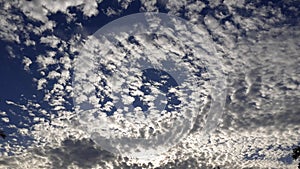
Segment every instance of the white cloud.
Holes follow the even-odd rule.
[[[51,79],[55,79],[59,77],[60,77],[60,73],[59,73],[55,71],[51,71],[50,73],[49,71],[47,78]]]
[[[20,16],[11,13],[12,8],[16,5],[16,2],[3,2],[3,10],[0,11],[0,34],[0,38],[3,40],[11,41],[13,42],[20,43],[20,39],[18,33],[18,31],[22,31],[24,29],[22,24],[23,20]]]
[[[31,59],[27,57],[24,57],[23,62],[24,66],[24,70],[29,71],[30,69],[30,67],[29,67],[32,63]]]
[[[60,43],[60,39],[58,37],[51,35],[53,36],[42,37],[40,38],[40,42],[48,45],[52,47],[53,48],[57,48],[58,43]]]
[[[280,145],[287,147],[297,143],[300,138],[298,119],[299,84],[297,80],[299,76],[299,59],[298,55],[299,47],[299,31],[295,28],[286,26],[274,28],[274,23],[280,22],[285,17],[278,8],[266,7],[259,9],[250,4],[244,7],[249,9],[254,9],[254,14],[248,18],[240,15],[235,11],[235,7],[243,7],[243,1],[224,1],[225,5],[233,16],[233,22],[226,22],[222,25],[219,19],[209,15],[203,16],[205,26],[200,23],[201,17],[199,13],[205,6],[203,2],[188,3],[184,1],[158,1],[165,4],[172,14],[178,14],[182,8],[186,9],[185,14],[193,23],[200,24],[197,32],[186,32],[183,27],[178,26],[176,30],[181,33],[174,35],[170,30],[159,30],[166,34],[169,38],[160,37],[156,40],[150,40],[144,37],[137,37],[141,46],[132,45],[126,41],[122,44],[135,56],[157,52],[158,54],[175,53],[181,56],[188,52],[188,49],[183,50],[179,44],[171,44],[168,38],[176,41],[181,38],[183,45],[186,37],[193,37],[193,43],[200,44],[204,48],[216,47],[217,51],[213,54],[222,64],[221,70],[228,74],[228,96],[230,100],[226,105],[226,110],[219,128],[215,133],[211,133],[210,142],[202,138],[202,134],[197,127],[184,141],[170,150],[166,156],[171,158],[164,158],[160,161],[151,161],[158,166],[164,166],[168,162],[173,163],[176,158],[183,164],[190,158],[194,158],[198,166],[208,167],[219,166],[226,168],[294,168],[296,164],[288,165],[278,161],[276,157],[283,157],[288,155],[289,151],[278,148],[266,149],[271,145]],[[67,54],[59,59],[55,59],[56,52],[49,52],[45,55],[38,55],[36,62],[40,65],[42,78],[37,79],[37,90],[45,89],[49,79],[54,79],[58,81],[45,94],[44,100],[49,102],[53,109],[59,113],[59,118],[53,118],[53,124],[41,123],[34,126],[36,130],[32,132],[36,142],[42,145],[48,145],[40,149],[41,153],[37,153],[33,148],[22,156],[10,157],[5,153],[1,154],[10,167],[17,168],[22,164],[22,168],[33,168],[40,165],[50,169],[50,165],[59,165],[53,159],[59,149],[63,149],[63,155],[57,157],[59,162],[65,159],[79,160],[75,153],[64,148],[63,140],[71,136],[78,140],[89,136],[72,123],[73,113],[65,110],[63,105],[67,102],[64,97],[70,95],[73,89],[69,82],[73,60]],[[97,14],[97,4],[93,1],[87,3],[78,0],[65,2],[53,1],[44,1],[20,2],[19,6],[26,15],[34,19],[45,22],[42,27],[29,26],[28,30],[32,30],[37,36],[46,30],[52,30],[56,23],[48,20],[47,15],[59,11],[66,13],[69,6],[80,6],[86,16],[92,16]],[[108,43],[98,44],[94,43],[85,50],[89,50],[103,44],[103,53],[114,52],[111,57],[101,63],[110,70],[117,70],[124,62],[117,57],[124,57],[124,51],[114,48]],[[14,25],[2,18],[0,38],[21,43],[18,35],[15,31],[25,29],[21,26]],[[66,43],[58,37],[50,36],[41,38],[41,42],[49,45],[55,48],[59,42]],[[266,156],[262,159],[252,160],[244,160],[244,154],[254,154],[256,149],[263,149],[258,153]],[[91,167],[104,156],[95,155],[96,160],[75,162],[68,165],[81,166],[92,163]],[[190,105],[196,105],[195,94],[188,97],[174,90],[180,97],[184,103],[190,101]],[[155,2],[141,2],[145,11],[158,11]],[[51,71],[47,74],[43,73],[49,66],[60,62],[63,66],[59,70]],[[140,96],[145,95],[138,89],[142,82],[135,81],[132,94]],[[110,90],[120,90],[113,84],[110,89],[98,85],[99,89],[109,95]],[[93,103],[100,101],[95,97],[85,97],[81,95],[79,102],[89,100]],[[115,103],[109,101],[102,110],[110,111]],[[122,166],[121,162],[111,161],[102,165],[108,168],[112,164]],[[30,58],[24,57],[25,70],[30,69]],[[203,42],[201,36],[218,39],[210,45],[211,41]],[[7,104],[17,106],[27,111],[27,107],[7,100]],[[208,84],[204,82],[202,94],[209,94]],[[276,17],[266,20],[267,13],[279,13]],[[94,83],[106,77],[104,76],[82,78],[91,78]],[[74,41],[70,42],[72,51],[79,51]],[[114,128],[121,128],[123,132],[131,133],[125,127],[119,124]],[[155,91],[151,97],[147,97],[146,101],[152,101],[159,91]],[[200,117],[197,125],[202,126],[206,118]],[[107,14],[115,15],[120,12],[107,9]],[[52,112],[37,107],[42,114],[48,114]],[[141,164],[132,158],[126,164]],[[124,97],[124,102],[132,103],[132,97]],[[217,7],[221,1],[210,3],[210,7]],[[87,93],[91,93],[93,86],[82,90]],[[9,11],[1,12],[1,17],[9,16]],[[4,10],[10,9],[9,3],[5,3]],[[128,7],[129,1],[122,3],[124,8]],[[121,68],[122,71],[137,71],[132,69]],[[196,71],[197,67],[189,67],[189,71]],[[44,121],[35,116],[34,121]],[[262,26],[268,31],[259,31]],[[201,66],[202,64],[193,60],[195,64]],[[28,131],[19,130],[24,134]],[[211,31],[211,35],[204,32]],[[50,146],[52,150],[45,150]],[[63,52],[65,48],[58,49]],[[13,148],[6,146],[7,150]],[[87,70],[93,70],[92,66]],[[181,98],[189,98],[189,101]],[[207,98],[205,104],[209,104]],[[236,24],[240,25],[239,30]],[[129,74],[122,74],[123,77]],[[242,32],[246,33],[242,37]],[[93,54],[96,50],[88,54]],[[162,121],[167,119],[157,119]]]
[[[3,119],[1,120],[7,123],[9,123],[9,121],[10,121],[8,117],[4,117],[0,118]]]
[[[60,11],[60,12],[68,14],[68,10],[66,10],[70,7],[76,7],[80,6],[84,7],[82,8],[84,15],[90,17],[97,14],[98,12],[97,8],[98,4],[95,0],[90,0],[86,1],[80,0],[69,0],[61,2],[62,1],[41,1],[35,0],[33,1],[20,1],[18,5],[19,7],[24,13],[27,17],[40,21],[44,23],[48,22],[48,18],[47,15]]]
[[[108,16],[112,16],[117,15],[121,13],[121,10],[111,9],[113,8],[109,7],[105,10],[103,8],[102,11]]]
[[[40,70],[43,70],[48,69],[46,68],[50,65],[52,65],[57,63],[57,60],[54,59],[53,54],[54,53],[50,53],[47,55],[41,55],[37,56],[36,62],[37,62],[40,67]]]
[[[95,0],[88,0],[84,2],[83,12],[84,14],[85,15],[89,17],[93,16],[98,14],[98,8],[97,10],[98,4]]]
[[[37,90],[40,90],[44,89],[44,84],[48,83],[47,82],[47,80],[42,78],[43,79],[39,79],[38,82],[37,86]]]

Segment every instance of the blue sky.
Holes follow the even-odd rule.
[[[106,153],[89,141],[90,136],[83,131],[77,128],[72,120],[75,116],[72,92],[73,61],[81,51],[82,45],[99,29],[110,22],[128,15],[141,12],[161,12],[180,17],[198,26],[201,31],[195,33],[194,37],[205,36],[212,41],[212,45],[216,52],[212,54],[221,64],[221,70],[227,77],[227,97],[224,113],[216,131],[212,133],[208,142],[201,142],[201,125],[205,118],[200,115],[196,120],[195,128],[180,144],[173,147],[168,154],[153,162],[158,166],[166,166],[168,162],[172,163],[177,160],[182,164],[192,159],[196,161],[199,168],[208,168],[214,166],[220,166],[226,168],[241,168],[246,167],[255,168],[281,167],[293,168],[297,164],[292,161],[290,154],[292,147],[299,144],[299,67],[299,23],[299,2],[270,1],[268,4],[264,1],[251,2],[245,1],[236,2],[222,1],[211,2],[201,1],[197,2],[179,1],[174,2],[161,0],[153,1],[91,1],[87,3],[79,0],[68,3],[50,2],[37,1],[24,1],[0,2],[3,9],[0,14],[3,23],[0,27],[0,46],[2,53],[0,57],[0,126],[8,136],[5,140],[0,139],[0,150],[3,160],[0,159],[0,164],[9,167],[17,166],[16,160],[33,161],[49,168],[54,167],[56,155],[60,162],[66,156],[76,152],[67,148],[79,146],[84,147],[82,151],[88,154],[89,150],[96,156],[87,158],[86,162],[80,161],[79,155],[73,154],[66,163],[61,163],[60,168],[75,165],[87,168],[94,166],[109,166],[111,161],[115,166],[125,165],[117,162],[116,157],[106,159],[101,153]],[[210,94],[205,93],[209,88],[205,82],[203,88],[205,106],[201,110],[207,110],[211,101]],[[132,158],[127,161],[123,158],[123,162],[129,166],[135,164],[141,166],[141,162]],[[39,158],[29,158],[35,154],[40,154],[50,161],[50,167]],[[196,39],[204,48],[208,47],[206,42]],[[178,48],[165,48],[170,53]],[[22,152],[26,152],[26,157],[17,156]],[[103,158],[104,164],[96,164]],[[180,52],[189,51],[190,46]],[[10,163],[5,163],[8,159],[12,159]],[[196,65],[200,63],[192,59]],[[185,37],[175,37],[180,40]],[[161,42],[158,37],[157,43]],[[181,25],[176,25],[179,29]]]

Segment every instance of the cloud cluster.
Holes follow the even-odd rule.
[[[300,95],[299,90],[300,69],[299,51],[300,45],[299,38],[299,3],[292,1],[286,2],[282,1],[265,3],[264,1],[216,1],[212,2],[200,1],[195,2],[158,0],[149,2],[141,1],[140,11],[162,11],[182,17],[194,24],[196,32],[189,31],[174,35],[172,31],[165,29],[160,31],[167,35],[154,37],[138,36],[134,39],[128,39],[124,35],[115,37],[121,42],[120,46],[112,46],[109,42],[93,43],[86,46],[87,54],[100,52],[91,50],[100,46],[101,52],[107,53],[108,59],[99,61],[99,65],[112,72],[118,68],[125,68],[121,71],[128,72],[125,59],[119,59],[129,53],[133,56],[132,61],[141,55],[146,55],[158,51],[176,56],[184,56],[195,65],[187,66],[189,71],[196,73],[203,63],[191,55],[191,45],[198,44],[203,49],[212,47],[216,49],[211,55],[221,64],[218,70],[227,75],[227,88],[226,102],[222,119],[217,130],[210,133],[209,137],[203,135],[203,126],[206,121],[206,117],[198,116],[194,125],[188,136],[161,156],[144,164],[133,158],[123,158],[115,156],[103,150],[90,140],[90,135],[79,127],[72,107],[73,88],[72,83],[72,66],[76,53],[82,49],[79,41],[90,42],[79,34],[69,39],[53,33],[58,22],[53,21],[47,17],[58,12],[63,13],[69,23],[77,19],[68,10],[75,6],[87,17],[96,16],[99,12],[98,6],[102,1],[95,1],[87,2],[79,0],[62,2],[58,1],[39,1],[13,1],[1,2],[4,8],[0,13],[1,20],[0,33],[0,38],[5,41],[33,47],[39,45],[46,46],[45,51],[31,56],[16,56],[15,59],[21,59],[24,66],[24,70],[28,72],[39,72],[33,77],[36,89],[44,93],[43,100],[49,104],[50,108],[35,100],[29,100],[26,104],[22,104],[17,101],[5,101],[12,107],[17,107],[33,116],[32,120],[36,123],[30,127],[31,131],[25,128],[17,130],[20,135],[33,137],[33,143],[27,147],[19,140],[11,140],[7,143],[1,142],[1,154],[0,167],[25,168],[111,168],[115,167],[128,168],[152,168],[156,167],[165,168],[176,166],[180,168],[212,168],[218,166],[222,168],[295,168],[297,164],[290,160],[291,147],[300,141],[299,104]],[[98,98],[77,98],[83,100],[88,99],[95,102],[104,99],[103,95],[119,89],[117,84],[105,89],[102,84],[98,84],[99,90],[103,92]],[[210,110],[209,82],[202,82],[204,101],[203,112]],[[119,9],[102,9],[108,15],[118,15],[130,5],[132,1],[122,1]],[[137,86],[130,85],[136,95],[143,95],[138,90],[142,83],[139,78],[127,79]],[[11,118],[4,112],[14,110],[3,110],[1,114],[1,125],[11,123]],[[105,111],[110,111],[114,102],[106,102],[100,110]],[[100,73],[98,77],[87,77],[98,82],[108,77]],[[192,37],[194,44],[185,44],[184,39]],[[179,31],[185,29],[178,24],[175,30]],[[146,97],[144,102],[151,102],[154,98]],[[123,97],[123,101],[130,102],[131,98]],[[210,41],[200,41],[204,35]],[[189,101],[199,99],[192,95]],[[36,110],[45,117],[36,116]],[[39,24],[24,21],[24,20],[33,20]],[[156,91],[153,96],[158,96],[160,91]],[[9,152],[13,152],[17,155],[10,156]],[[174,43],[182,40],[181,44]],[[116,128],[128,129],[120,126]],[[51,34],[45,36],[45,32]]]

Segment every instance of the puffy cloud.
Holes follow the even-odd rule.
[[[43,148],[32,146],[27,152],[21,146],[16,148],[5,145],[4,150],[24,150],[24,155],[9,157],[7,153],[2,153],[3,159],[1,165],[16,168],[20,166],[31,168],[43,166],[47,168],[54,168],[79,167],[83,168],[100,167],[112,168],[114,166],[124,167],[143,166],[141,162],[134,159],[130,159],[118,162],[118,158],[102,150],[89,140],[89,135],[83,132],[80,125],[76,123],[74,112],[66,110],[65,106],[73,95],[71,82],[73,58],[69,55],[75,52],[87,50],[87,54],[93,55],[90,49],[95,49],[99,44],[110,57],[99,62],[109,71],[113,71],[121,66],[123,62],[116,56],[124,56],[126,51],[130,51],[134,56],[156,52],[169,53],[176,55],[183,55],[191,51],[183,51],[181,44],[172,44],[172,40],[184,39],[188,37],[193,37],[194,43],[201,44],[203,48],[216,47],[214,55],[222,65],[220,70],[228,75],[227,84],[227,98],[224,112],[218,130],[210,134],[209,138],[205,137],[201,131],[206,119],[201,116],[197,117],[196,124],[188,136],[162,156],[144,165],[149,167],[153,165],[167,168],[175,166],[185,168],[210,168],[218,166],[222,168],[295,168],[296,163],[286,163],[284,159],[288,159],[291,147],[299,141],[299,85],[299,39],[299,28],[291,19],[299,20],[283,11],[288,10],[297,15],[297,7],[293,1],[263,4],[258,1],[253,2],[235,1],[217,1],[213,3],[157,0],[151,2],[141,1],[143,11],[159,11],[161,6],[165,7],[169,13],[183,16],[199,26],[198,32],[185,32],[183,27],[177,26],[176,30],[183,33],[175,35],[169,30],[162,30],[167,36],[156,37],[156,40],[141,36],[136,39],[139,45],[134,45],[122,36],[117,37],[122,40],[123,48],[116,48],[107,42],[90,44],[87,49],[78,48],[76,37],[69,42],[65,42],[61,37],[52,35],[39,38],[41,43],[57,49],[59,41],[63,44],[58,51],[51,51],[38,55],[32,64],[27,56],[23,60],[26,70],[30,70],[33,63],[38,63],[42,77],[36,77],[36,88],[45,92],[45,100],[52,106],[52,110],[36,109],[43,114],[51,114],[53,110],[59,115],[52,114],[51,124],[44,122],[42,118],[35,117],[34,121],[41,122],[33,126],[32,136],[36,144]],[[0,12],[2,19],[0,38],[5,40],[21,43],[18,31],[30,30],[37,35],[41,35],[45,30],[52,30],[57,23],[49,20],[48,15],[59,11],[67,14],[69,7],[77,7],[82,10],[84,15],[90,17],[98,14],[98,2],[93,1],[86,3],[80,0],[74,1],[25,1],[4,3],[4,10]],[[21,18],[10,13],[11,6],[18,7],[27,17],[43,22],[40,26],[28,25],[29,27],[13,25],[8,16],[20,21],[18,25],[24,23]],[[142,85],[140,79],[126,79],[134,84],[131,87],[133,96],[141,96],[145,95],[139,89]],[[111,91],[121,90],[117,81],[108,88],[104,88],[102,84],[95,85],[108,96]],[[89,100],[94,103],[99,102],[104,97],[84,97],[77,101],[84,101]],[[108,101],[102,106],[101,111],[110,111],[115,103]],[[103,9],[107,15],[113,15],[120,14],[119,9]],[[28,110],[25,106],[7,100],[7,104]],[[96,82],[106,78],[103,74],[97,77],[87,77]],[[201,64],[194,60],[196,67],[189,67],[190,71],[195,72]],[[209,95],[209,88],[205,82],[202,94]],[[205,113],[209,108],[209,99],[205,99],[206,106],[202,108]],[[121,3],[124,9],[128,7],[131,1],[125,1]],[[202,42],[199,34],[213,40]],[[123,96],[124,101],[131,102],[133,97],[129,96]],[[152,125],[156,132],[160,132],[163,127]],[[125,126],[112,126],[123,129],[119,132],[128,132]],[[83,92],[90,93],[93,87],[83,88]],[[62,65],[54,70],[48,69],[53,65]],[[153,96],[158,96],[160,91],[153,89]],[[153,97],[145,97],[145,102],[151,102]],[[7,117],[3,117],[1,121],[8,122]],[[122,68],[121,71],[137,71]],[[25,135],[29,131],[19,130]],[[119,76],[128,76],[128,74],[123,74]],[[93,63],[93,60],[85,63]],[[174,92],[181,95],[179,91]]]
[[[35,0],[33,1],[20,1],[18,5],[19,8],[23,11],[25,15],[36,20],[44,22],[44,23],[48,21],[48,17],[47,16],[52,13],[60,12],[64,13],[68,13],[68,8],[82,6],[82,10],[84,14],[85,15],[89,17],[90,17],[97,14],[98,13],[97,6],[98,8],[98,3],[94,0],[83,1],[83,0],[71,0],[60,2],[62,1],[43,1]]]
[[[40,38],[40,42],[46,44],[47,44],[53,48],[57,48],[58,43],[60,43],[60,39],[58,37],[51,35],[53,36],[42,37]]]
[[[28,71],[31,69],[29,67],[32,63],[31,59],[27,57],[24,57],[23,62],[24,66],[24,70]]]

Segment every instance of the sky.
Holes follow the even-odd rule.
[[[0,168],[195,168],[286,168],[296,168],[297,162],[291,159],[292,148],[300,144],[300,101],[299,82],[300,77],[299,1],[251,1],[217,0],[213,1],[161,0],[114,0],[32,1],[14,0],[0,2],[1,9],[0,44],[1,51],[0,60],[0,127],[7,135],[7,139],[0,139]],[[144,142],[137,139],[141,136],[156,139]],[[152,12],[150,16],[142,14],[145,12]],[[147,26],[142,20],[147,19]],[[164,78],[157,79],[158,74]],[[165,86],[158,83],[164,81]]]

